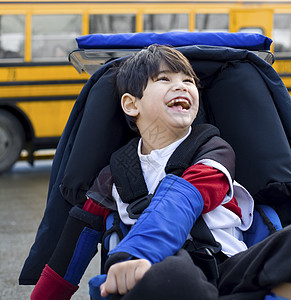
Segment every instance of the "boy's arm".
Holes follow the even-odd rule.
[[[130,257],[147,259],[152,263],[156,263],[161,261],[166,257],[175,254],[182,246],[186,240],[189,233],[194,223],[201,213],[203,208],[203,200],[198,190],[191,184],[182,178],[171,174],[165,177],[161,182],[151,202],[133,226],[125,238],[109,253],[110,255],[106,263],[107,267],[121,260],[130,259]]]
[[[224,172],[214,167],[200,163],[198,163],[190,167],[180,176],[186,180],[197,188],[202,196],[204,204],[202,214],[208,213],[213,210],[221,204],[236,214],[241,218],[241,211],[238,205],[236,200],[233,196],[231,191],[232,189],[232,183],[229,175],[227,176]]]

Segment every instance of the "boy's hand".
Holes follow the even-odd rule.
[[[110,294],[117,294],[124,295],[130,290],[142,279],[144,275],[150,268],[152,264],[148,260],[144,259],[136,259],[138,260],[133,260],[121,262],[115,264],[110,267],[108,272],[106,281],[100,286],[100,290],[101,296],[105,298]]]

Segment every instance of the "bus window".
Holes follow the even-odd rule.
[[[260,27],[245,27],[241,28],[238,32],[251,33],[256,33],[264,35],[264,29]]]
[[[71,50],[76,48],[75,38],[81,35],[82,31],[82,15],[34,15],[32,18],[32,60],[42,60],[46,61],[50,60],[56,60],[67,61],[67,57]]]
[[[196,14],[195,23],[195,31],[203,32],[204,31],[216,31],[225,32],[229,31],[229,18],[228,14]]]
[[[24,50],[25,28],[25,15],[0,15],[0,59],[19,59],[24,60]]]
[[[274,44],[274,52],[291,52],[291,14],[274,14],[273,25],[273,32],[272,36]]]
[[[153,31],[158,32],[164,32],[177,30],[181,31],[188,31],[189,29],[189,23],[188,18],[189,20],[188,14],[146,14],[143,16],[144,20],[144,32],[149,32]]]
[[[136,16],[133,14],[103,14],[101,15],[97,14],[95,15],[90,15],[89,20],[89,33],[105,33],[103,34],[110,33],[127,33],[127,32],[131,33],[136,31]]]

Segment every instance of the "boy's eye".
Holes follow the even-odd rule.
[[[157,81],[169,81],[169,78],[165,76],[161,76],[157,78]]]
[[[188,78],[184,80],[184,82],[188,82],[194,84],[195,84],[195,82],[193,78]]]

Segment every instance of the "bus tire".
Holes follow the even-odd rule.
[[[10,169],[13,165],[19,158],[24,144],[24,131],[22,126],[19,120],[15,116],[8,112],[0,108],[0,174]]]

